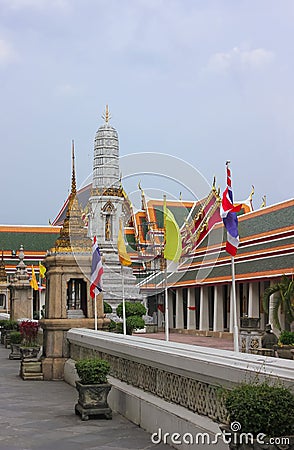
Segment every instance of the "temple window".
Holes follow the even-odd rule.
[[[87,300],[87,295],[86,282],[82,279],[70,279],[67,284],[67,309],[70,310],[80,310],[80,309],[84,310]]]
[[[2,293],[1,295],[0,293],[0,308],[5,308],[6,306],[6,295]]]

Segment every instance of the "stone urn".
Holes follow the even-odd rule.
[[[75,406],[75,413],[80,414],[82,420],[88,420],[90,416],[99,416],[103,415],[108,419],[112,419],[112,411],[109,406],[107,402],[107,397],[112,386],[108,383],[102,384],[95,384],[85,385],[78,381],[76,383],[76,387],[79,395],[78,402]]]
[[[20,349],[21,359],[35,359],[37,358],[40,351],[41,346],[31,346],[33,347],[20,346]]]

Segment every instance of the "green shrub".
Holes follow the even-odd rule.
[[[3,327],[3,329],[5,325],[8,321],[8,319],[0,319],[0,327]]]
[[[142,303],[138,302],[130,302],[126,301],[125,304],[126,317],[133,316],[139,316],[141,317],[146,314],[146,309],[144,305]],[[117,308],[116,311],[117,315],[122,318],[123,316],[123,305],[124,304],[120,303]]]
[[[282,386],[270,386],[267,382],[259,383],[254,382],[252,383],[243,383],[225,394],[225,405],[229,414],[229,418],[231,423],[235,421],[241,423],[241,433],[252,433],[255,438],[260,432],[270,437],[289,436],[294,433],[294,395],[290,390]]]
[[[11,344],[17,344],[15,345],[21,344],[22,340],[22,337],[20,332],[18,331],[12,331],[10,334],[10,340]]]
[[[116,328],[117,323],[115,321],[111,320],[109,326],[108,325],[109,331],[114,331]]]
[[[110,367],[109,363],[105,360],[97,358],[85,358],[87,359],[82,359],[76,362],[75,366],[81,382],[83,384],[102,384],[107,383],[107,376],[110,371]]]
[[[7,330],[16,330],[16,332],[19,328],[19,325],[17,321],[11,320],[7,320],[5,324],[4,325],[4,329]]]
[[[143,319],[141,317],[137,316],[131,316],[126,318],[126,334],[128,335],[132,335],[133,330],[136,329],[141,329],[145,327],[145,323]],[[118,322],[116,325],[116,330],[117,332],[122,334],[123,332],[123,324],[122,322]]]
[[[110,304],[105,301],[104,302],[104,313],[107,314],[111,314],[112,312],[112,308]]]
[[[280,335],[279,340],[280,343],[284,345],[294,345],[294,332],[287,331],[283,331]]]

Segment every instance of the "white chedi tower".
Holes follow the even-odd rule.
[[[117,244],[120,218],[124,223],[124,198],[123,191],[120,180],[119,159],[119,147],[118,134],[114,127],[109,124],[110,117],[107,105],[105,113],[102,117],[106,121],[98,130],[95,137],[94,146],[94,157],[92,191],[89,201],[89,235],[92,239],[96,236],[102,257],[104,270],[103,279],[103,297],[115,310],[118,304],[122,302],[122,277],[121,266],[118,255]],[[131,268],[124,267],[124,284],[125,300],[128,301],[134,300],[141,301],[142,297],[136,284],[136,278],[133,274]]]

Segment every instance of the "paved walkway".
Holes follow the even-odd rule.
[[[169,341],[176,342],[193,345],[227,350],[233,350],[234,347],[232,338],[219,338],[213,337],[197,336],[188,334],[174,333],[169,333]],[[146,337],[156,339],[165,340],[165,332],[159,332],[157,333],[137,333],[136,336]]]
[[[148,449],[167,450],[172,447],[162,444],[156,445],[152,444],[150,435],[118,414],[113,414],[113,420],[100,419],[83,422],[74,412],[74,406],[77,400],[77,394],[75,389],[64,382],[36,381],[24,381],[18,376],[20,361],[9,361],[8,356],[10,351],[0,344],[0,450],[99,450],[117,450],[130,449],[143,450]]]

